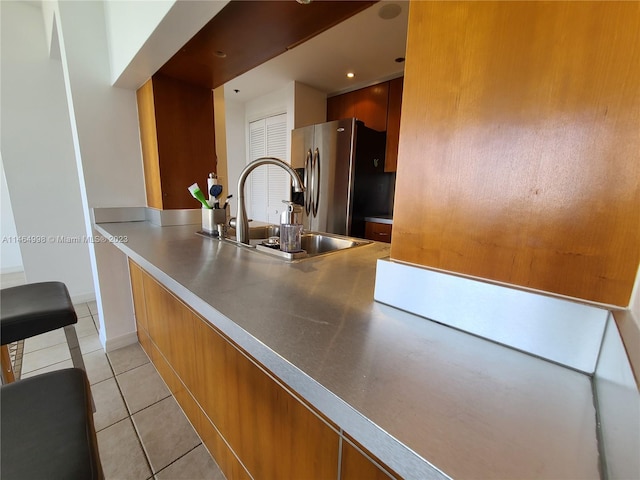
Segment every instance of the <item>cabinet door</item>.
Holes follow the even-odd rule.
[[[389,95],[387,117],[387,129],[385,165],[385,172],[395,172],[397,168],[399,138],[400,132],[400,124],[403,84],[403,77],[389,81]]]
[[[329,121],[355,117],[364,122],[366,126],[378,131],[385,131],[387,127],[387,109],[389,89],[388,82],[382,83],[329,98],[327,101],[327,120]]]
[[[355,110],[356,96],[355,92],[344,93],[327,99],[327,121],[339,120],[347,118],[352,118],[356,116]]]
[[[387,114],[389,86],[388,81],[355,91],[355,117],[364,122],[366,126],[378,131],[386,131],[387,127]]]

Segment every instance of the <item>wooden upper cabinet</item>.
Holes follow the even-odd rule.
[[[355,117],[363,121],[367,127],[371,128],[378,131],[386,131],[387,127],[387,112],[389,87],[388,82],[385,82],[355,91]]]
[[[198,204],[188,192],[188,187],[195,182],[203,186],[209,173],[216,172],[216,161],[214,127],[214,112],[213,91],[209,88],[192,85],[161,74],[156,74],[137,91],[138,109],[146,191],[148,206],[159,209],[177,209],[198,208]]]
[[[398,149],[400,130],[400,122],[402,101],[403,85],[403,76],[389,81],[389,87],[387,117],[387,130],[385,164],[385,172],[395,172],[397,168],[398,154]]]
[[[327,121],[355,117],[364,122],[366,126],[375,130],[387,132],[387,143],[385,161],[385,172],[395,172],[397,167],[397,153],[398,149],[403,83],[403,76],[393,80],[343,94],[332,97],[327,100]]]
[[[339,120],[346,118],[351,118],[356,116],[355,111],[355,92],[344,93],[327,99],[327,121]]]
[[[332,97],[327,100],[327,120],[329,121],[355,117],[363,122],[368,127],[378,131],[385,131],[387,127],[387,110],[389,86],[387,82],[379,84]]]

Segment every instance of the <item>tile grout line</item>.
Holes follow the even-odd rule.
[[[154,478],[157,474],[159,474],[183,458],[187,455],[195,450],[199,447],[204,445],[201,439],[200,438],[200,443],[199,443],[191,449],[186,452],[161,469],[157,472],[153,473]]]
[[[111,359],[108,354],[105,354],[109,365],[114,375],[113,377],[122,400],[125,406],[125,408],[128,414],[127,418],[130,422],[132,426],[136,436],[136,438],[141,449],[146,463],[148,467],[151,474],[152,475],[148,478],[152,480],[155,476],[148,454],[141,437],[136,424],[133,419],[133,415],[130,408],[125,399],[121,388],[117,378]],[[130,371],[138,367],[135,367],[125,371]]]

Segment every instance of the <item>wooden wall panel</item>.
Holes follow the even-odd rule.
[[[198,203],[191,196],[187,190],[192,183],[198,182],[201,187],[205,186],[208,173],[216,171],[216,165],[213,90],[193,85],[157,73],[152,78],[154,94],[159,163],[164,209],[198,208]]]
[[[411,2],[410,12],[391,258],[608,304],[628,306],[640,255],[640,2]]]
[[[136,92],[137,98],[138,114],[145,183],[147,206],[162,210],[162,195],[160,177],[160,168],[159,164],[156,122],[152,80],[150,79]]]

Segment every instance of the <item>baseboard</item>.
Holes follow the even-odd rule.
[[[18,266],[6,267],[4,267],[0,268],[0,274],[7,274],[20,273],[24,271],[24,270],[23,266],[19,265]]]
[[[123,347],[133,344],[138,343],[137,332],[134,331],[117,337],[106,340],[105,345],[105,351],[108,353]]]

